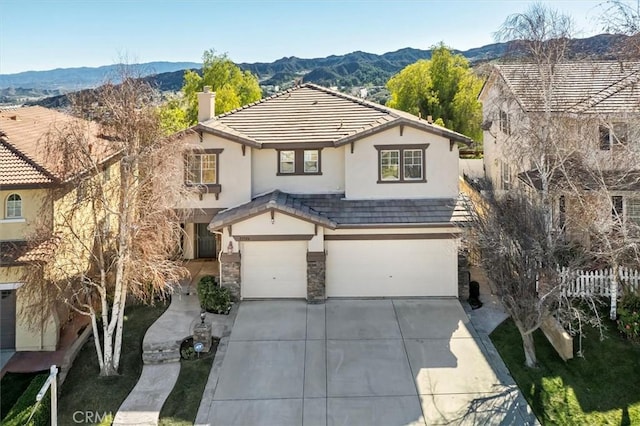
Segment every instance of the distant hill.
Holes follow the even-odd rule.
[[[0,88],[12,88],[69,91],[98,86],[110,78],[114,79],[118,77],[118,69],[121,65],[115,64],[98,67],[61,68],[44,71],[29,71],[13,74],[0,74]],[[153,75],[193,68],[200,68],[202,64],[190,62],[148,62],[150,63],[136,64],[132,65],[133,71],[143,76]]]
[[[335,86],[347,91],[352,88],[366,86],[384,86],[389,78],[407,66],[421,59],[431,59],[431,50],[404,48],[399,50],[380,55],[358,51],[343,55],[333,55],[323,58],[306,59],[294,57],[285,57],[269,63],[239,63],[240,67],[253,73],[259,78],[263,91],[267,94],[292,85],[295,79],[327,86]],[[104,81],[106,76],[114,74],[117,65],[96,68],[72,68],[4,75],[0,75],[0,89],[8,87],[37,90],[60,90],[49,95],[61,95],[53,98],[28,102],[53,107],[58,107],[65,104],[66,100],[60,87],[81,89],[96,87]],[[145,78],[163,92],[175,92],[181,89],[185,69],[200,70],[200,64],[187,62],[181,63],[154,62],[138,65]],[[602,59],[615,59],[618,43],[627,36],[602,34],[584,39],[575,39],[571,41],[570,54],[575,59],[587,57]],[[518,53],[513,43],[497,43],[462,51],[455,51],[469,59],[473,65],[488,61],[504,58],[509,54],[517,59]]]

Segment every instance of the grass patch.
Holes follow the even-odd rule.
[[[173,389],[169,396],[165,402],[160,413],[159,426],[188,426],[194,424],[197,413],[208,378],[214,358],[215,352],[217,348],[218,341],[214,340],[211,352],[201,359],[190,361],[182,360],[179,376]]]
[[[50,416],[50,392],[47,393],[40,403],[36,403],[36,396],[39,391],[49,376],[48,372],[33,374],[28,382],[26,377],[22,377],[19,382],[20,386],[27,386],[22,388],[22,392],[18,395],[8,412],[2,419],[2,424],[6,426],[21,426],[25,425],[32,426],[45,426],[49,424]],[[12,392],[14,398],[16,394]]]
[[[58,410],[59,424],[64,425],[75,424],[73,414],[81,411],[83,420],[86,413],[92,414],[94,419],[109,415],[115,416],[119,407],[138,381],[143,366],[142,359],[142,342],[147,329],[166,309],[168,304],[158,302],[155,306],[133,305],[127,307],[125,313],[124,331],[120,364],[120,375],[111,377],[100,377],[98,364],[93,339],[89,340],[80,351],[62,387]],[[76,413],[76,419],[81,417]]]
[[[623,339],[617,331],[613,323],[608,324],[607,338],[600,342],[596,330],[590,330],[583,341],[584,358],[576,358],[565,363],[557,354],[539,329],[534,335],[539,368],[531,369],[524,366],[524,353],[520,336],[515,324],[509,319],[499,326],[490,336],[493,342],[534,412],[542,424],[565,425],[587,424],[610,425],[629,425],[640,424],[640,345]]]
[[[41,373],[36,372],[34,373],[6,373],[0,382],[0,419],[4,419],[10,410],[25,391],[33,379]],[[48,372],[44,372],[43,373],[48,374]]]

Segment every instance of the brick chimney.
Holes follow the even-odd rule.
[[[209,120],[215,118],[215,92],[211,92],[211,86],[204,86],[203,92],[197,92],[198,100],[198,121],[201,122]]]

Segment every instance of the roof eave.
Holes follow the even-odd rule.
[[[262,144],[254,140],[247,137],[242,137],[225,131],[220,129],[214,128],[207,126],[202,123],[199,123],[191,128],[195,131],[207,133],[213,135],[222,137],[231,141],[250,146],[256,148],[262,148]]]
[[[473,146],[473,140],[465,136],[440,127],[435,125],[418,121],[420,119],[412,120],[402,117],[398,117],[393,120],[380,124],[360,132],[348,136],[335,141],[335,146],[337,147],[345,145],[400,125],[406,125],[419,130],[423,130],[436,135],[441,136],[451,141],[463,143],[469,146]]]

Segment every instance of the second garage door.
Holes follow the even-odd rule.
[[[255,242],[243,242],[241,246],[241,292],[243,298],[306,298],[307,294],[306,263],[307,241],[275,241]]]
[[[347,240],[327,241],[326,289],[327,297],[411,297],[434,296],[457,296],[457,277],[456,242],[452,239],[419,239],[417,240]]]

